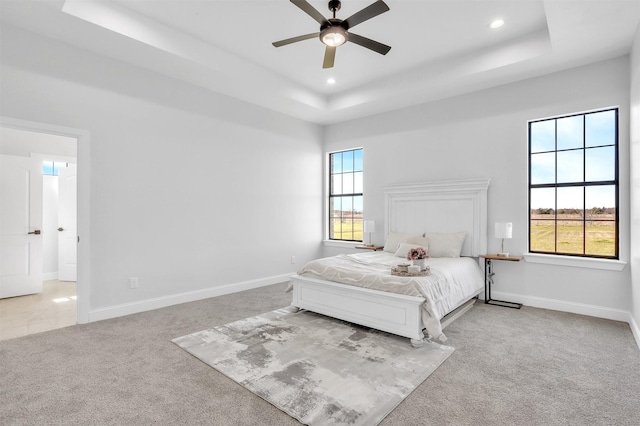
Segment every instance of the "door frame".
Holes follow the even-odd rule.
[[[78,243],[77,274],[77,323],[82,324],[89,322],[90,312],[90,225],[90,131],[55,125],[0,116],[0,126],[15,129],[63,136],[75,138],[77,142],[77,169],[78,173],[77,204],[77,225],[79,241]]]

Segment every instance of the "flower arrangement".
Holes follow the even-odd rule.
[[[421,247],[416,247],[418,248],[411,248],[407,253],[407,260],[427,259],[430,257],[429,256],[425,249]]]

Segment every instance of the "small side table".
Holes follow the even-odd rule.
[[[359,245],[354,247],[357,249],[364,249],[368,250],[377,251],[381,250],[385,247],[384,246],[372,245],[371,246],[367,245]]]
[[[491,298],[491,286],[493,283],[493,277],[495,274],[493,271],[493,262],[494,260],[518,262],[523,258],[519,256],[502,256],[486,254],[479,256],[485,259],[485,304],[489,304],[499,306],[517,309],[521,308],[523,304],[519,303],[497,300]]]

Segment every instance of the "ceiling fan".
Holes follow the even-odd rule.
[[[349,41],[384,55],[391,49],[391,47],[370,39],[353,33],[348,30],[359,24],[390,10],[383,0],[379,0],[368,6],[344,20],[336,18],[336,13],[341,7],[341,2],[338,0],[330,0],[328,3],[329,10],[333,12],[333,17],[327,19],[316,9],[305,0],[289,0],[295,5],[310,16],[320,24],[320,31],[283,40],[271,43],[276,47],[279,47],[293,43],[317,37],[326,45],[323,64],[323,68],[330,68],[334,66],[336,47],[341,45]]]

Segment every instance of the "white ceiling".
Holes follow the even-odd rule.
[[[334,69],[321,69],[325,46],[316,38],[277,48],[271,42],[318,31],[318,23],[287,0],[1,0],[1,22],[32,31],[194,84],[203,88],[228,95],[312,122],[328,124],[400,108],[574,67],[627,54],[640,20],[640,0],[385,0],[391,10],[353,28],[353,32],[393,47],[386,57],[351,43],[338,47]],[[344,0],[337,17],[344,19],[370,4],[373,0]],[[330,16],[326,0],[308,0],[322,15]],[[502,28],[492,31],[487,25],[498,16],[506,22]],[[326,84],[329,77],[335,78],[335,85]]]

